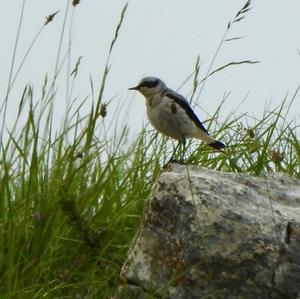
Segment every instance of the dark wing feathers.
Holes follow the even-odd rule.
[[[171,99],[183,109],[184,109],[187,114],[189,117],[196,125],[198,127],[202,130],[208,134],[209,134],[207,130],[205,128],[200,121],[197,116],[192,109],[186,99],[182,96],[173,91],[170,91],[170,90],[163,94],[166,96],[170,98]]]

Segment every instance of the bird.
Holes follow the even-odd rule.
[[[129,90],[135,90],[141,93],[146,99],[146,103],[147,115],[151,124],[156,130],[165,135],[179,141],[177,148],[181,143],[185,146],[186,142],[186,138],[194,138],[202,140],[209,146],[217,150],[225,149],[225,144],[216,140],[210,135],[193,110],[185,97],[171,89],[160,79],[155,77],[145,77],[139,82],[137,86],[129,88]]]

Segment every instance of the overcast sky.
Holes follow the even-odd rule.
[[[200,78],[205,75],[228,24],[246,1],[236,0],[184,0],[130,0],[118,41],[111,57],[111,71],[108,78],[105,99],[114,99],[110,109],[114,110],[119,103],[125,103],[126,117],[130,118],[130,124],[137,132],[146,119],[143,96],[127,90],[145,76],[151,75],[159,77],[165,81],[170,88],[177,89],[193,70],[198,55],[200,55]],[[300,46],[300,0],[258,0],[252,1],[251,8],[244,20],[233,25],[227,37],[244,37],[241,39],[225,43],[217,57],[213,69],[232,61],[251,60],[259,60],[260,64],[234,66],[215,75],[208,80],[197,104],[196,111],[202,120],[208,117],[202,108],[211,115],[226,93],[230,92],[229,99],[222,111],[224,116],[237,107],[249,92],[246,102],[239,108],[238,113],[246,112],[260,117],[267,103],[271,103],[271,108],[280,103],[288,92],[291,96],[300,83],[300,57],[298,53]],[[96,91],[101,78],[109,47],[125,1],[99,0],[83,0],[76,8],[72,30],[72,38],[71,65],[74,65],[79,56],[83,56],[73,96],[83,98],[90,95],[90,75],[93,79]],[[26,0],[25,10],[19,47],[17,51],[17,66],[34,36],[44,22],[44,16],[60,9],[54,21],[45,27],[27,60],[13,89],[9,104],[9,119],[14,118],[19,97],[25,84],[30,83],[38,95],[45,73],[53,74],[60,33],[67,1],[59,0]],[[22,4],[21,0],[1,1],[0,18],[1,50],[0,61],[0,97],[2,102],[5,95],[10,65]],[[289,117],[299,119],[300,111],[300,97],[297,97]],[[66,78],[63,72],[59,80],[60,93],[64,95]],[[193,87],[191,80],[180,91],[187,96]],[[58,107],[65,107],[63,96],[55,101]],[[69,7],[69,22],[73,8]],[[65,42],[63,53],[68,49]],[[69,33],[67,25],[66,40]]]

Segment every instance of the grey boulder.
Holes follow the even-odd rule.
[[[250,299],[283,298],[300,299],[300,181],[281,174],[275,174],[258,177],[235,173],[224,173],[202,168],[176,164],[170,164],[168,169],[160,175],[146,204],[140,227],[121,271],[123,284],[119,291],[118,298],[169,298],[176,299],[209,298]]]

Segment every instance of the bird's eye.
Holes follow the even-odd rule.
[[[152,80],[150,81],[145,81],[140,83],[139,86],[140,87],[154,88],[158,85],[159,81],[160,80]]]

